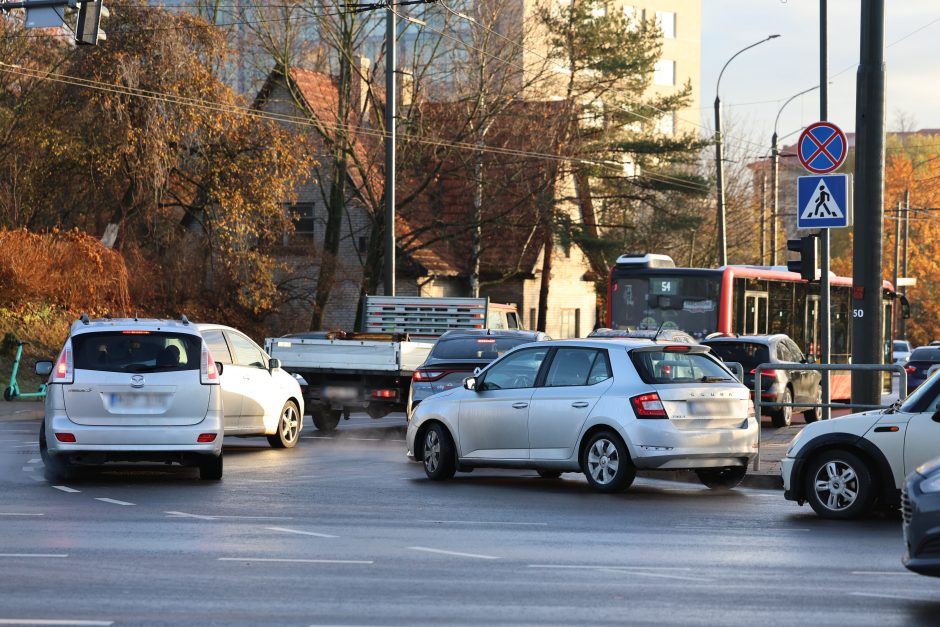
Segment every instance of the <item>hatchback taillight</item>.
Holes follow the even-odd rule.
[[[57,383],[70,384],[74,382],[74,367],[72,343],[70,338],[64,346],[58,358],[50,380],[51,383]]]
[[[637,396],[630,399],[637,417],[641,419],[664,419],[668,418],[663,404],[658,394],[654,392]]]
[[[910,374],[914,374],[917,372],[917,368],[909,365],[904,367],[904,369],[910,376]]]
[[[219,375],[215,363],[212,358],[211,353],[205,343],[202,344],[202,353],[200,371],[200,383],[208,385],[219,385]]]

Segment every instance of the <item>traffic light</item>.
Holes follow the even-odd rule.
[[[99,40],[107,40],[106,35],[104,31],[100,29],[100,21],[102,17],[108,17],[110,14],[107,8],[103,5],[103,0],[79,1],[77,21],[75,31],[75,44],[96,45]]]
[[[797,261],[787,261],[787,269],[792,272],[799,273],[803,279],[810,281],[814,281],[818,280],[818,244],[816,234],[795,239],[787,240],[787,250],[798,253],[801,258]]]

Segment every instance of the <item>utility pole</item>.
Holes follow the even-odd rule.
[[[396,256],[395,210],[396,194],[396,82],[395,73],[397,65],[397,57],[396,42],[397,36],[396,15],[393,7],[389,5],[386,9],[386,97],[385,120],[386,131],[385,140],[385,261],[384,294],[388,296],[395,296]]]
[[[766,257],[766,178],[767,180],[766,172],[762,172],[761,176],[760,191],[760,200],[759,204],[760,210],[760,260],[759,265],[764,265]]]
[[[717,94],[714,103],[715,127],[716,173],[716,199],[717,213],[716,217],[717,227],[717,266],[719,267],[727,265],[726,231],[725,210],[724,204],[723,167],[720,104],[720,98]]]
[[[779,191],[779,166],[778,139],[776,130],[772,136],[771,157],[771,177],[772,181],[771,186],[771,223],[770,266],[776,266],[778,262],[777,256],[778,244],[777,235]]]
[[[909,186],[905,189],[904,196],[904,222],[903,245],[903,260],[902,273],[904,277],[908,277],[908,253],[909,231],[910,209],[910,189]],[[902,339],[907,339],[906,330],[906,321],[902,314],[899,324],[899,334]],[[906,299],[907,286],[905,285],[901,290],[902,296]]]
[[[831,364],[831,334],[830,269],[830,228],[822,228],[819,234],[821,265],[820,288],[821,327],[820,342],[820,363]],[[820,121],[827,121],[828,115],[828,43],[827,0],[820,0]],[[831,413],[828,405],[831,401],[830,372],[821,372],[821,401],[823,405],[821,415],[822,420],[829,420]]]
[[[900,256],[901,219],[902,206],[902,202],[898,201],[897,207],[895,224],[893,278],[893,284],[896,290],[898,289],[898,280],[899,276],[904,276],[899,274]],[[892,329],[892,336],[896,338],[898,329],[898,322],[901,317],[898,306],[893,308]]]
[[[853,293],[852,356],[854,364],[882,364],[884,351],[884,318],[882,302],[883,248],[884,155],[885,131],[884,0],[862,0],[860,60],[857,75],[856,136],[856,172],[854,186],[856,205],[853,254]],[[852,403],[878,405],[881,399],[880,373],[855,372],[852,378]]]

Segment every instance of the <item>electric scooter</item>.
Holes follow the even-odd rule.
[[[27,343],[23,341],[17,340],[17,347],[13,364],[11,377],[9,386],[4,390],[3,394],[4,400],[11,401],[15,398],[29,398],[44,399],[46,395],[46,383],[40,385],[38,391],[34,392],[21,392],[16,380],[19,365],[22,353],[23,347]]]

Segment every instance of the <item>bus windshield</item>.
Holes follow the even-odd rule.
[[[680,329],[700,339],[717,330],[719,303],[719,277],[698,276],[670,274],[656,274],[612,279],[611,289],[611,327],[615,329],[657,329],[661,327],[667,329]]]

